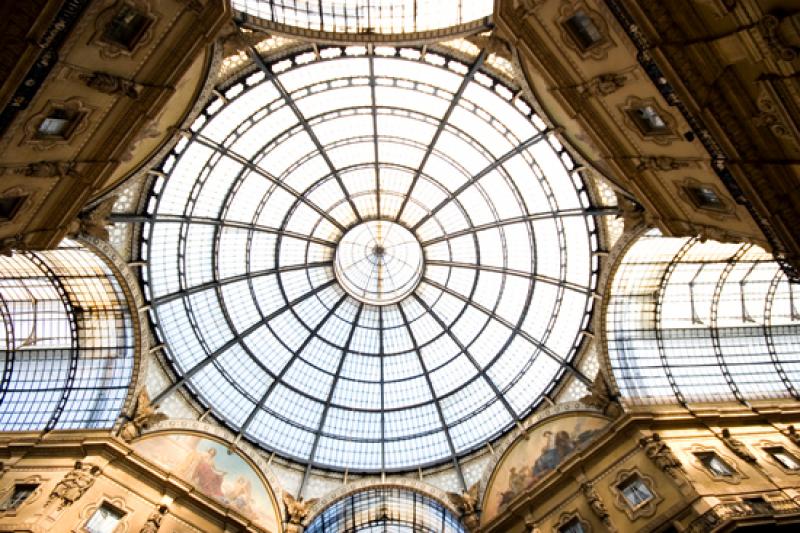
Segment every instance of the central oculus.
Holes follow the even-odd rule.
[[[387,305],[399,302],[415,290],[421,279],[424,269],[423,252],[420,244],[412,232],[401,225],[393,222],[380,220],[372,220],[356,225],[347,231],[337,245],[334,262],[334,272],[340,284],[347,293],[362,302],[375,305]]]

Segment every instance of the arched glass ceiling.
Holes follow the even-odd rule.
[[[485,18],[492,14],[493,0],[284,0],[232,0],[232,6],[237,10],[264,20],[298,28],[328,32],[358,34],[407,34],[448,28]]]
[[[305,530],[308,533],[364,533],[368,532],[383,533],[466,533],[465,529],[457,518],[441,504],[432,498],[409,490],[397,488],[381,488],[358,492],[334,503],[324,510],[322,514],[313,520]]]
[[[7,431],[93,428],[111,428],[119,415],[129,390],[134,364],[134,337],[132,320],[125,296],[111,269],[94,253],[77,243],[66,240],[58,249],[39,252],[19,252],[10,257],[0,257],[0,316],[5,334],[0,336],[0,356],[4,365],[0,385],[0,430]]]
[[[694,239],[662,237],[655,231],[644,236],[629,249],[614,276],[606,319],[610,363],[622,394],[631,402],[689,402],[760,399],[774,397],[800,397],[800,287],[790,284],[773,257],[757,246],[746,244],[726,244],[710,241],[702,243]]]
[[[161,167],[167,177],[154,184],[142,253],[149,261],[145,290],[152,303],[152,314],[179,378],[161,397],[186,384],[220,419],[251,440],[307,464],[362,471],[401,470],[452,460],[497,436],[537,405],[568,369],[589,317],[597,267],[595,225],[586,191],[569,155],[518,94],[479,70],[484,54],[472,66],[415,49],[378,48],[379,55],[366,55],[364,48],[326,48],[267,65],[223,90],[225,96],[212,102]],[[335,265],[353,230],[358,247],[345,250],[344,268],[358,261],[377,261],[376,246],[386,246],[385,269],[368,268],[344,282]],[[369,281],[382,274],[383,286]]]

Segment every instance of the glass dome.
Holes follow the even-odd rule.
[[[421,49],[376,47],[374,55],[359,47],[331,47],[268,63],[224,87],[166,159],[152,189],[141,252],[149,263],[143,274],[152,317],[178,379],[155,400],[185,386],[218,418],[244,437],[283,456],[319,467],[363,472],[407,470],[457,459],[500,435],[538,405],[568,371],[588,322],[597,275],[596,232],[587,192],[571,157],[514,88],[506,87],[481,69],[484,53],[471,65]]]

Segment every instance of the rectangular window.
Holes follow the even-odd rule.
[[[10,221],[14,218],[26,199],[26,196],[10,196],[6,197],[0,198],[0,221],[4,222],[6,221]]]
[[[696,455],[704,466],[715,475],[727,477],[733,476],[734,472],[733,469],[714,452],[704,452],[696,454]]]
[[[708,209],[725,210],[725,205],[724,204],[713,188],[705,186],[692,186],[684,188],[686,191],[693,203],[698,207]]]
[[[85,529],[88,533],[114,533],[115,529],[122,519],[125,513],[104,502],[94,513],[86,524]]]
[[[13,491],[0,506],[1,510],[6,511],[15,510],[35,491],[38,486],[37,484],[15,484]]]
[[[567,19],[564,23],[570,34],[581,49],[585,51],[604,40],[603,35],[594,22],[591,17],[582,10],[578,10],[574,15]]]
[[[42,139],[54,138],[67,139],[75,128],[83,115],[77,111],[66,109],[56,108],[51,111],[49,115],[40,122],[36,132],[36,137]]]
[[[781,465],[788,470],[796,471],[800,470],[800,461],[794,456],[781,447],[775,447],[766,449],[767,452]]]
[[[129,4],[123,4],[116,13],[112,19],[107,25],[103,34],[103,40],[129,50],[133,50],[140,39],[153,20]]]
[[[654,107],[650,105],[645,105],[628,109],[628,113],[642,133],[646,135],[662,135],[672,133],[666,122]]]
[[[576,517],[571,519],[560,527],[558,531],[561,533],[584,533],[585,531],[580,521]]]
[[[633,475],[618,485],[618,488],[623,495],[625,499],[631,507],[635,508],[649,501],[654,497],[650,490],[644,483],[638,475]]]

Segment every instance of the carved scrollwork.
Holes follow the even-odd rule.
[[[798,48],[787,43],[783,39],[780,34],[781,19],[773,14],[770,14],[763,17],[759,22],[759,28],[769,49],[777,59],[788,62],[794,61],[798,56]]]

